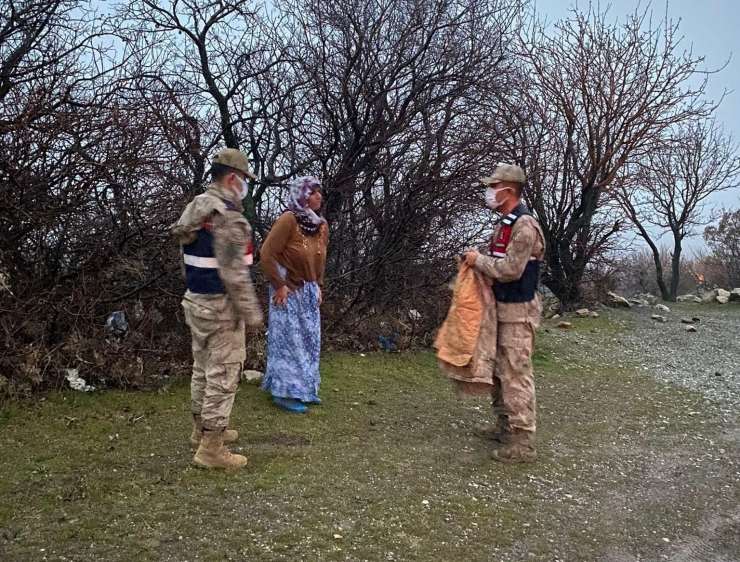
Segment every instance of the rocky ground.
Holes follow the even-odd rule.
[[[697,420],[694,430],[686,432],[676,442],[676,455],[651,455],[662,478],[675,469],[681,480],[690,473],[685,468],[703,466],[703,478],[709,481],[721,474],[731,482],[722,484],[723,477],[707,484],[714,492],[725,493],[728,500],[722,509],[708,509],[688,536],[683,537],[669,554],[662,554],[662,559],[680,561],[740,561],[740,467],[736,461],[740,445],[740,304],[726,304],[668,303],[668,310],[649,306],[634,306],[628,310],[609,310],[604,313],[626,329],[615,334],[575,333],[561,329],[545,328],[554,342],[573,342],[590,361],[620,369],[634,369],[664,385],[698,392],[704,399],[694,407],[682,408],[669,421],[670,415],[663,418],[665,425],[690,418]],[[676,461],[697,442],[705,442],[702,453],[684,454],[683,461]],[[639,559],[623,552],[609,560],[626,560]],[[686,493],[696,493],[699,481],[686,485]],[[662,481],[649,493],[654,493],[666,483]],[[715,466],[711,468],[704,463],[711,458]],[[687,326],[693,326],[697,331],[687,331]],[[594,319],[591,324],[598,325],[598,320]]]
[[[274,561],[558,561],[579,562],[740,561],[740,422],[737,415],[740,385],[739,305],[680,305],[662,314],[667,322],[651,320],[654,309],[603,310],[598,318],[567,318],[573,329],[558,329],[556,320],[543,323],[534,359],[538,394],[538,462],[526,467],[501,466],[490,459],[491,445],[475,437],[473,429],[490,419],[485,401],[458,401],[429,354],[327,354],[322,365],[324,405],[298,417],[279,412],[254,385],[241,388],[232,418],[241,435],[238,445],[249,458],[247,469],[231,474],[205,472],[190,467],[186,379],[157,394],[110,392],[90,395],[78,392],[55,393],[22,408],[6,405],[0,415],[0,560],[131,561],[257,560]],[[685,332],[682,317],[700,318],[693,333]]]
[[[634,306],[628,310],[608,309],[606,315],[626,327],[621,334],[601,337],[593,333],[577,334],[571,339],[591,350],[590,359],[618,367],[628,365],[663,383],[673,384],[699,392],[728,415],[739,414],[740,398],[740,304],[717,305],[711,304],[667,303],[669,311],[651,306]],[[564,337],[561,330],[552,330],[553,337]],[[696,331],[686,331],[691,325]],[[598,326],[598,319],[592,322]]]

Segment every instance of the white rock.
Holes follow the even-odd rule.
[[[652,316],[651,314],[651,319],[655,320],[659,322],[663,323],[667,322],[667,319],[663,316],[655,314],[653,314]]]
[[[686,326],[685,327],[685,331],[688,332],[697,332],[697,329],[692,325],[688,325]]]
[[[658,303],[658,297],[655,296],[649,293],[645,293],[637,295],[637,299],[638,298],[647,302],[649,307],[649,305],[654,305]]]
[[[260,384],[264,376],[262,372],[254,370],[245,370],[242,374],[242,381],[252,384]]]
[[[613,306],[626,308],[630,308],[631,304],[628,300],[621,296],[613,292],[607,293],[609,299],[609,303]]]
[[[665,305],[661,304],[657,304],[656,306],[655,304],[655,309],[666,313],[670,313],[670,308]]]
[[[703,303],[707,303],[716,302],[717,297],[721,294],[720,291],[725,293],[729,293],[721,289],[713,289],[702,294],[701,298]],[[726,295],[729,296],[729,294]]]
[[[721,288],[717,288],[707,292],[702,295],[702,302],[706,303],[715,302],[719,302],[725,304],[729,301],[731,292]]]

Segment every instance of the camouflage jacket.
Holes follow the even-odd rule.
[[[520,279],[529,260],[532,256],[541,261],[544,257],[545,251],[544,235],[534,216],[523,215],[513,224],[510,240],[507,247],[505,258],[495,258],[481,254],[477,259],[475,266],[480,271],[494,281],[509,282]],[[538,326],[540,322],[542,309],[540,297],[536,294],[534,299],[528,302],[514,303],[497,303],[498,322],[527,322]],[[494,228],[493,239],[497,238],[501,223]]]
[[[248,270],[244,263],[245,249],[250,242],[252,231],[248,222],[242,214],[243,208],[235,194],[216,183],[211,183],[204,193],[195,197],[187,206],[179,220],[169,229],[180,240],[182,257],[182,247],[195,241],[206,222],[210,220],[213,239],[213,247],[218,266],[218,272],[226,291],[226,296],[231,305],[232,312],[235,318],[245,320],[248,325],[254,326],[262,323],[262,314]],[[224,200],[230,201],[234,210],[229,209]]]

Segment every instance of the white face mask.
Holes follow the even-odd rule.
[[[501,204],[501,203],[496,200],[496,196],[497,192],[505,190],[510,188],[504,188],[496,189],[491,187],[487,187],[485,193],[485,198],[486,202],[491,209],[495,211]]]
[[[240,201],[241,200],[242,200],[247,196],[248,192],[248,186],[247,182],[238,176],[234,176],[239,180],[241,186],[241,190],[239,194]]]

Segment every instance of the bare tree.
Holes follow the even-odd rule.
[[[298,74],[306,77],[306,115],[296,129],[318,161],[315,167],[326,180],[326,214],[333,231],[328,271],[341,295],[342,315],[356,308],[359,313],[395,306],[410,295],[420,297],[446,280],[454,263],[450,258],[478,233],[471,229],[461,236],[461,222],[471,219],[483,206],[476,178],[494,166],[500,149],[495,133],[487,127],[495,92],[505,85],[509,63],[507,45],[514,27],[517,3],[473,0],[407,2],[399,0],[286,1],[279,5],[290,15],[291,57],[298,62]]]
[[[580,300],[580,283],[589,262],[599,253],[609,248],[610,240],[621,228],[610,187],[628,161],[640,158],[667,129],[688,119],[708,115],[712,105],[703,99],[704,83],[692,88],[688,79],[694,78],[703,59],[681,49],[678,25],[668,20],[654,28],[645,13],[629,15],[623,23],[610,23],[607,12],[589,6],[585,12],[574,9],[570,17],[556,23],[551,31],[534,18],[520,42],[522,65],[518,89],[509,110],[499,120],[507,129],[510,158],[526,167],[529,179],[528,197],[543,227],[547,244],[547,263],[543,281],[566,306]]]
[[[261,235],[266,235],[262,207],[269,187],[285,180],[305,168],[306,164],[285,142],[290,125],[286,120],[290,88],[284,83],[293,75],[287,67],[279,32],[280,18],[271,22],[267,10],[239,1],[212,1],[206,2],[137,0],[119,6],[120,35],[127,41],[135,40],[140,57],[130,71],[138,89],[150,96],[169,99],[182,115],[181,119],[192,131],[188,145],[175,148],[188,156],[193,177],[184,187],[190,195],[204,185],[207,159],[218,145],[241,149],[252,157],[260,180],[250,182],[249,192],[244,202],[247,218]]]
[[[704,238],[712,251],[712,258],[724,271],[726,281],[730,287],[740,287],[740,209],[733,211],[724,211],[717,225],[707,227],[704,232]]]
[[[740,160],[737,143],[719,128],[714,121],[701,121],[678,126],[663,142],[653,144],[652,148],[634,168],[634,174],[626,174],[615,182],[615,192],[627,216],[651,250],[655,265],[657,282],[663,300],[675,302],[680,280],[680,268],[684,239],[697,234],[697,229],[710,223],[715,217],[707,212],[707,199],[714,194],[740,185]],[[672,238],[670,281],[666,283],[660,249],[656,240],[666,231]]]

